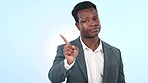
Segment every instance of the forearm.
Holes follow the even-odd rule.
[[[64,81],[67,75],[67,71],[68,72],[65,68],[64,65],[64,61],[62,61],[58,64],[54,65],[53,66],[50,70],[48,76],[51,82],[54,83],[60,83]]]
[[[125,82],[124,69],[123,70],[124,66],[123,68],[123,62],[121,56],[121,51],[120,53],[120,66],[118,79],[118,83],[125,83]]]
[[[125,83],[125,78],[123,69],[124,68],[120,69],[118,79],[118,83]]]

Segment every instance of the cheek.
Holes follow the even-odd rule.
[[[96,26],[100,26],[101,25],[99,21],[97,21]]]
[[[83,28],[80,29],[81,33],[84,35],[89,33],[88,29],[83,27]]]
[[[89,33],[89,29],[87,24],[81,24],[80,27],[80,32],[84,34],[88,34]]]

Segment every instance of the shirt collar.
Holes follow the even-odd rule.
[[[92,50],[86,46],[82,40],[80,36],[80,41],[82,45],[84,51],[85,50]],[[96,50],[93,52],[98,51],[103,52],[101,39],[100,38],[100,43]]]

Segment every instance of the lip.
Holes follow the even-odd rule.
[[[97,29],[91,29],[90,31],[94,32],[98,32],[99,31],[98,27]]]

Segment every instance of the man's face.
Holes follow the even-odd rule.
[[[97,12],[94,8],[88,8],[90,9],[85,9],[78,11],[78,15],[79,21],[80,22],[76,23],[76,25],[80,32],[82,37],[91,38],[93,38],[97,36],[98,38],[98,34],[100,31],[101,27],[99,18]]]

